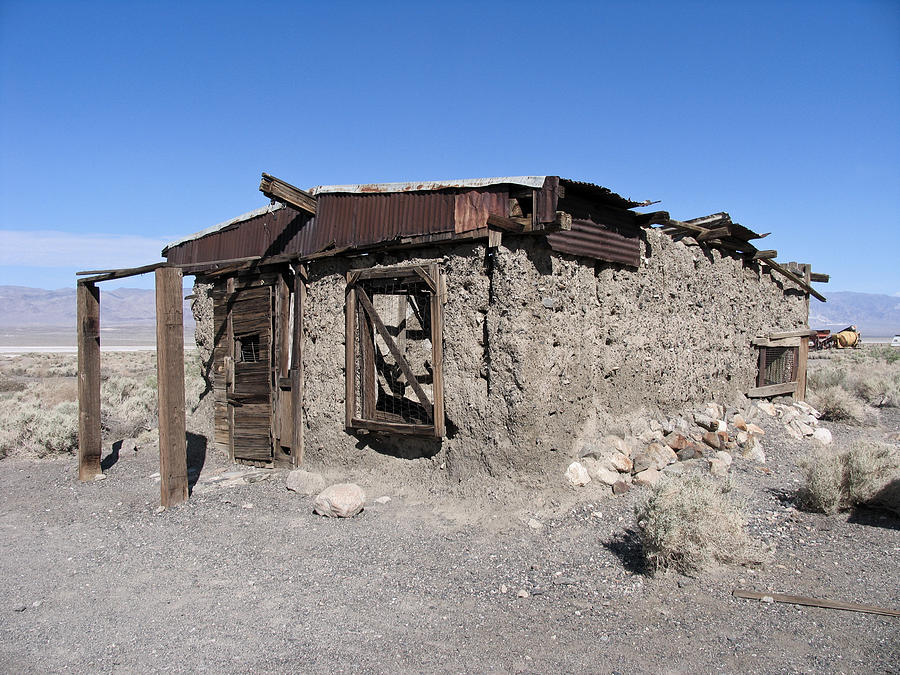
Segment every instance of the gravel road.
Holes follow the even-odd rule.
[[[752,532],[776,546],[775,560],[766,570],[726,569],[694,579],[673,574],[648,575],[640,568],[632,513],[639,489],[614,499],[588,487],[577,492],[559,483],[553,491],[505,493],[503,498],[465,499],[415,492],[353,475],[366,489],[370,506],[355,519],[337,521],[312,515],[312,499],[285,491],[283,474],[248,484],[211,456],[188,504],[158,513],[157,457],[152,447],[120,457],[101,482],[79,484],[74,459],[0,461],[0,574],[0,670],[7,672],[534,672],[900,672],[900,618],[734,599],[734,588],[807,595],[900,608],[900,518],[871,510],[831,517],[797,511],[790,500],[799,481],[794,458],[805,446],[765,421],[767,465],[737,460],[732,469],[735,492],[748,500]],[[865,432],[876,436],[898,428],[898,411],[883,411],[881,428]],[[829,424],[838,443],[862,431]],[[393,498],[385,505],[370,502],[385,493]]]

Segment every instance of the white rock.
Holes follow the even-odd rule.
[[[760,401],[756,403],[756,407],[761,410],[768,415],[772,417],[777,416],[777,410],[774,404],[770,402],[766,401]]]
[[[624,454],[620,452],[616,452],[608,457],[610,463],[617,472],[626,473],[631,471],[633,466],[632,460]]]
[[[661,475],[657,469],[651,467],[634,475],[634,484],[640,486],[653,486],[658,483]]]
[[[529,593],[526,590],[522,589],[517,592],[517,597],[520,598],[526,598],[530,597]]]
[[[591,480],[591,478],[586,468],[579,462],[572,462],[568,467],[565,473],[566,478],[574,487],[581,487],[588,484]]]
[[[796,421],[793,424],[799,433],[800,432],[803,436],[813,436],[815,431],[811,426],[802,422]]]
[[[684,463],[680,462],[676,462],[678,463],[667,465],[662,471],[663,474],[674,476],[680,476],[684,474],[685,470]]]
[[[731,454],[725,451],[720,450],[715,453],[715,457],[723,462],[726,466],[730,466],[733,462],[733,458]]]
[[[597,467],[596,471],[593,475],[593,478],[604,484],[611,486],[621,479],[618,471],[611,470],[601,465]]]
[[[727,475],[728,471],[728,465],[720,459],[716,458],[708,460],[709,471],[712,476],[723,477]]]
[[[508,592],[508,588],[505,584],[501,584],[500,588],[500,592],[501,594],[505,594]]]
[[[300,469],[296,469],[288,473],[286,480],[286,488],[299,494],[306,495],[318,494],[325,489],[326,484],[324,479],[321,474],[307,471]]]
[[[543,529],[543,524],[539,521],[531,517],[527,522],[528,527],[535,530],[539,530]]]
[[[766,459],[761,443],[756,439],[754,438],[746,444],[742,451],[741,456],[744,458],[761,463],[765,463]]]
[[[380,496],[374,500],[375,503],[381,505],[387,504],[391,501],[391,497],[389,496]]]
[[[716,431],[719,432],[727,432],[728,430],[727,422],[723,420],[719,419],[718,421],[717,419],[717,427]]]
[[[813,435],[814,439],[825,445],[831,444],[833,440],[831,432],[827,428],[823,427],[817,427]]]
[[[316,498],[313,510],[320,515],[328,517],[339,517],[344,518],[353,517],[363,510],[365,503],[365,494],[361,487],[352,483],[345,483],[331,486],[322,491]]]

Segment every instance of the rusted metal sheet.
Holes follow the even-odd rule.
[[[548,234],[547,240],[553,250],[563,253],[638,267],[640,262],[640,246],[637,227],[632,232],[627,228],[615,227],[598,224],[588,220],[573,220],[571,230]]]
[[[298,239],[298,234],[313,220],[308,214],[302,213],[290,207],[283,207],[278,209],[252,213],[242,220],[229,222],[226,226],[194,238],[188,238],[170,245],[163,251],[169,262],[179,264],[214,261],[257,255],[265,257],[293,251],[289,246]]]
[[[542,188],[548,176],[515,176],[513,177],[503,177],[433,181],[404,182],[365,184],[332,185],[312,187],[309,194],[318,195],[328,193],[363,194],[410,192],[419,192],[452,189],[462,189],[467,190],[502,185],[515,185],[533,188]]]

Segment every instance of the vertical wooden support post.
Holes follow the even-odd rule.
[[[355,285],[355,277],[352,272],[347,272],[347,281],[345,311],[345,426],[348,430],[352,428],[352,421],[356,414],[356,335],[357,305]]]
[[[188,496],[188,483],[186,457],[183,316],[182,302],[183,286],[181,269],[176,267],[161,267],[156,270],[157,353],[158,376],[159,438],[161,493],[161,506],[168,507],[184,502]]]
[[[102,473],[101,464],[100,370],[100,300],[99,289],[94,283],[77,283],[78,392],[79,410],[79,426],[78,437],[79,459],[79,479],[83,481],[91,480],[97,475]]]
[[[444,396],[443,381],[443,307],[445,300],[445,279],[440,273],[439,265],[433,264],[428,268],[436,290],[431,298],[430,307],[431,321],[433,389],[432,401],[433,407],[434,435],[441,439],[445,434]]]
[[[293,301],[293,315],[291,365],[291,394],[292,438],[291,453],[293,466],[297,467],[301,465],[303,460],[304,444],[303,396],[304,392],[303,351],[303,315],[306,299],[306,271],[304,266],[300,265],[297,269],[294,278]]]
[[[794,394],[794,399],[798,401],[805,401],[806,394],[807,372],[807,366],[809,342],[809,336],[801,336],[797,354],[797,385]]]

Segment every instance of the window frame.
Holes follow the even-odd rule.
[[[345,426],[348,432],[363,431],[442,438],[446,433],[443,382],[443,307],[446,297],[445,280],[437,262],[425,265],[409,265],[348,271],[346,276],[345,299]],[[369,334],[359,330],[357,317],[360,310],[371,318],[370,312],[374,311],[371,300],[358,282],[373,279],[402,279],[416,278],[424,282],[429,297],[432,380],[431,424],[411,424],[364,419],[362,411],[357,415],[357,397],[364,383],[359,381],[356,370],[358,342]],[[373,323],[383,339],[385,335],[378,326],[380,319]],[[364,345],[360,345],[359,355],[365,359]],[[377,381],[373,380],[367,384],[377,388]],[[424,392],[419,388],[418,395],[421,401]],[[410,381],[410,385],[415,389],[418,384]]]

